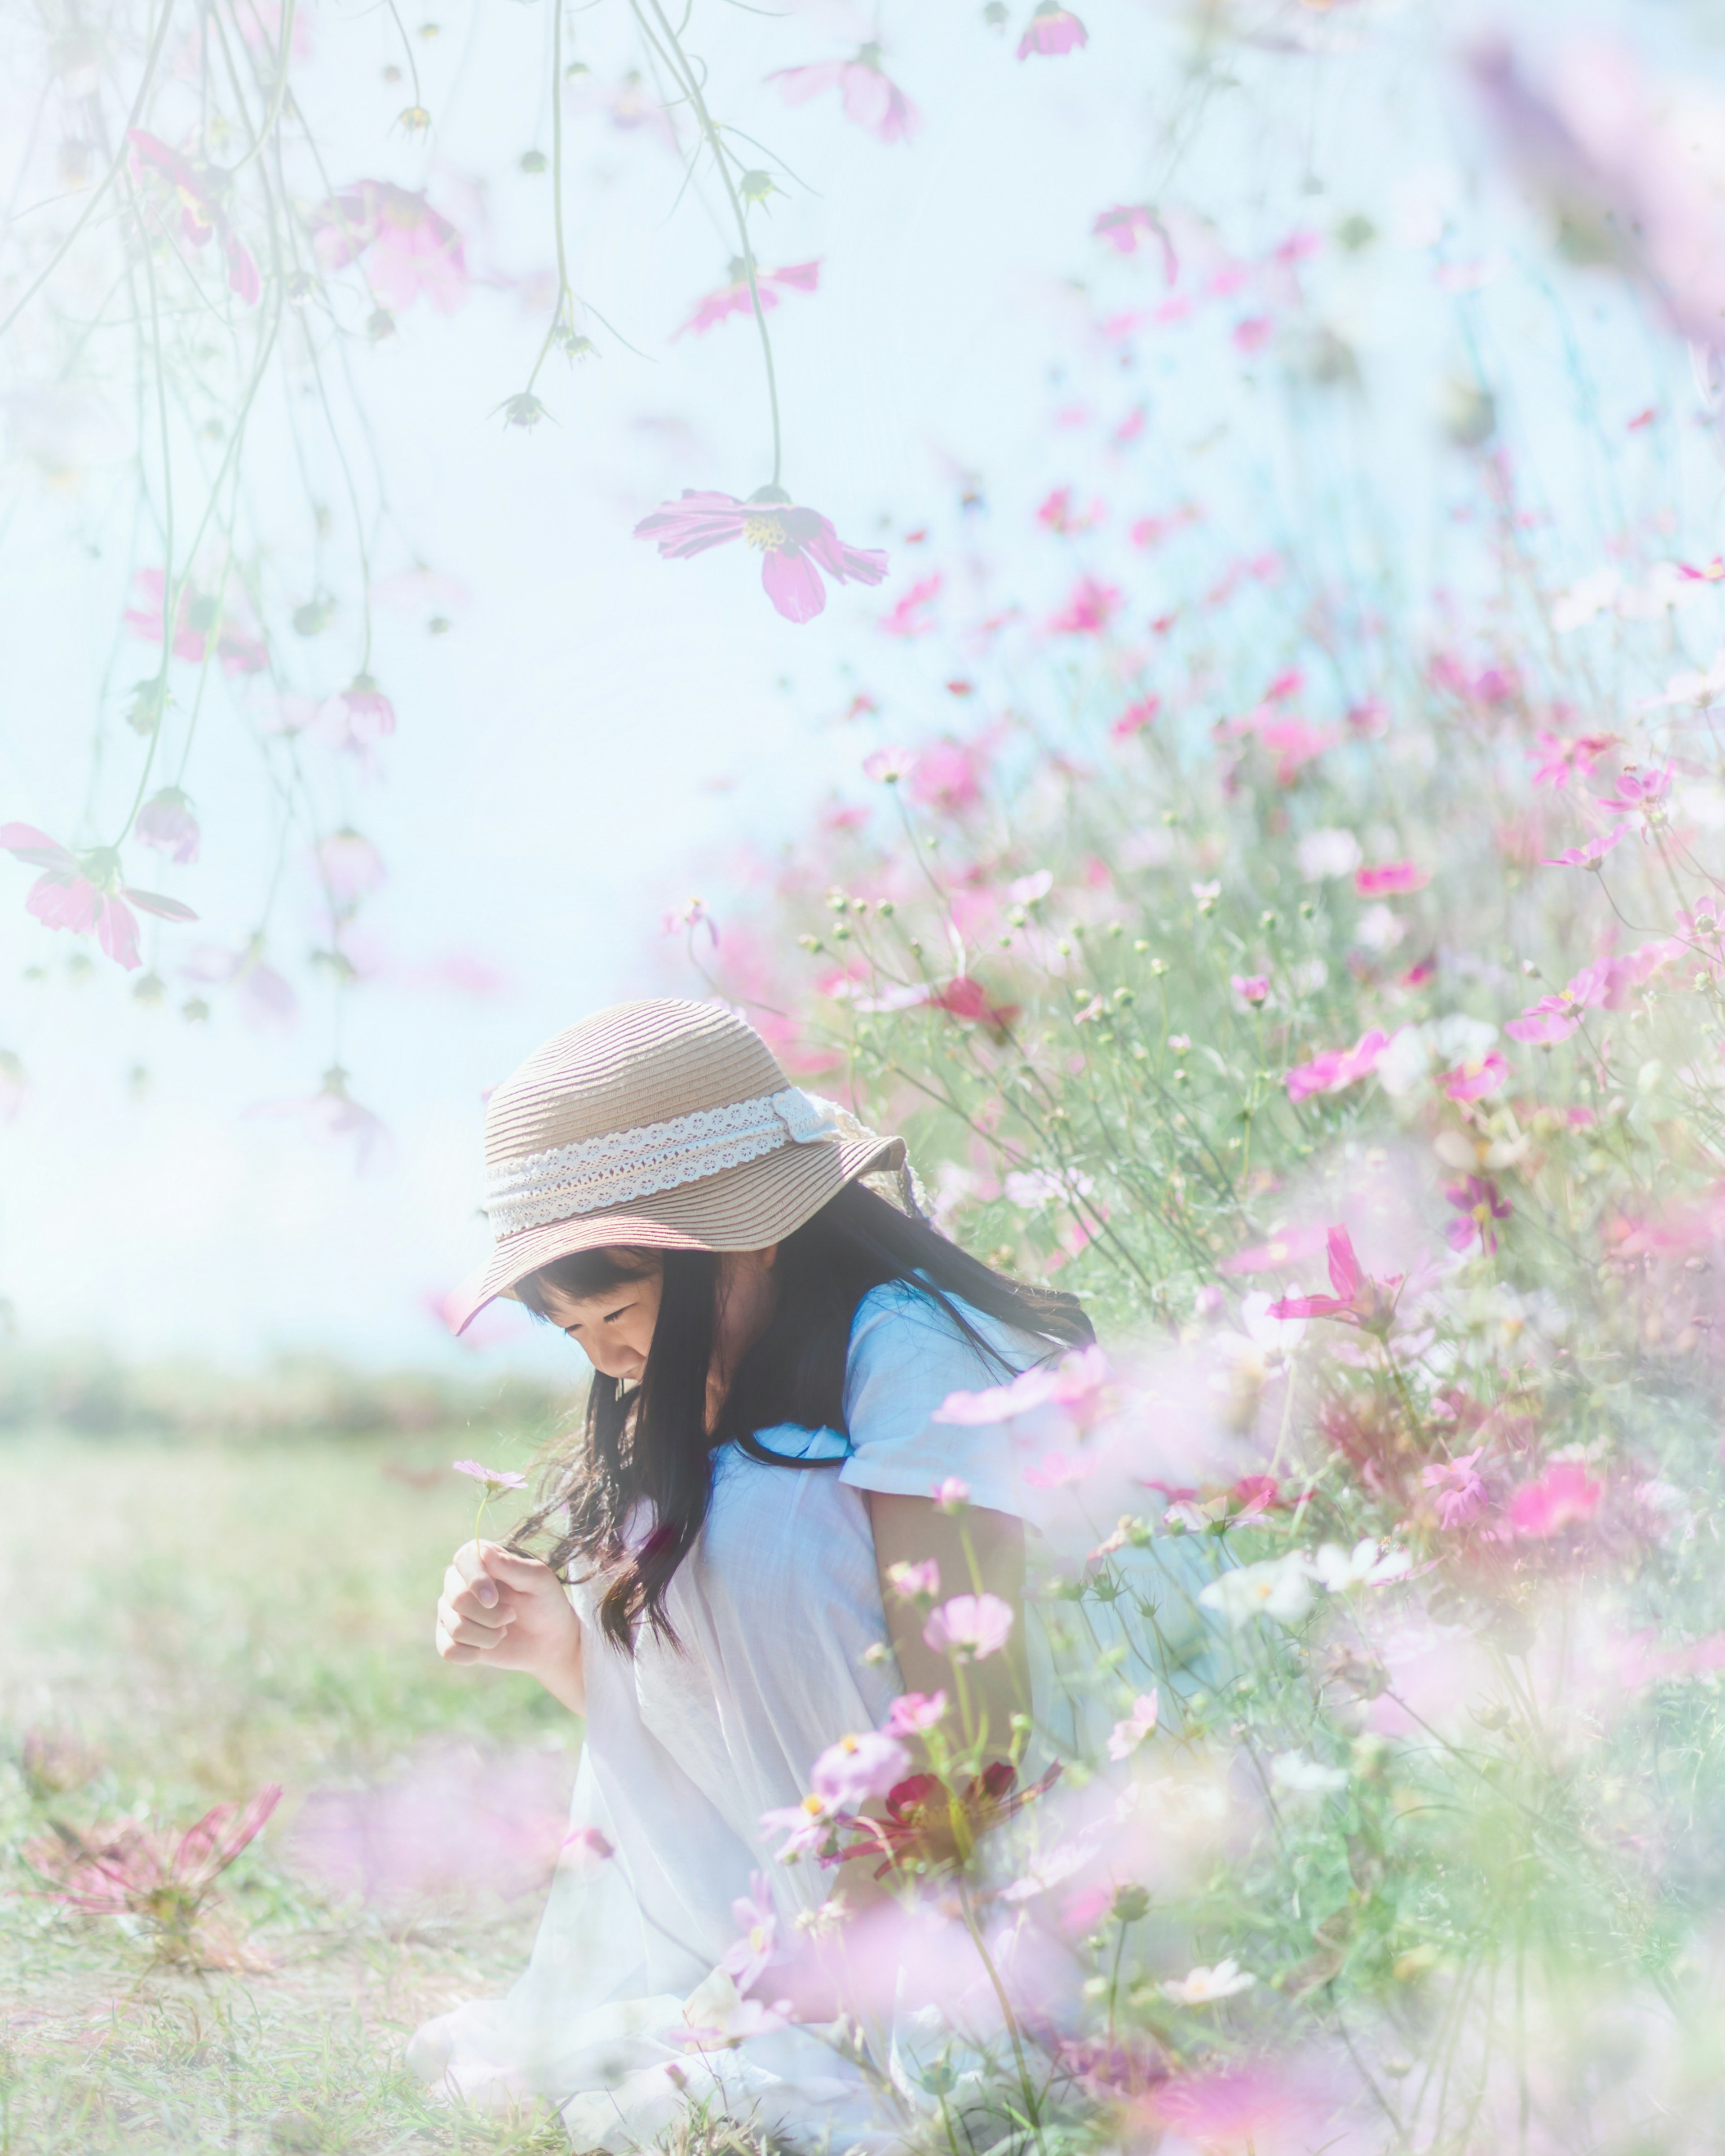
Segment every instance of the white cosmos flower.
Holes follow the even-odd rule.
[[[1321,1545],[1312,1563],[1316,1574],[1327,1591],[1335,1594],[1358,1586],[1382,1584],[1407,1576],[1412,1563],[1408,1552],[1383,1545],[1369,1537],[1358,1542],[1350,1554],[1336,1544]]]
[[[1160,1987],[1163,1995],[1176,2003],[1187,2005],[1207,2005],[1224,1999],[1253,1987],[1256,1980],[1254,1975],[1240,1969],[1236,1961],[1229,1958],[1211,1967],[1200,1965],[1194,1968],[1183,1979],[1164,1981]]]
[[[1294,1554],[1231,1568],[1205,1585],[1199,1595],[1201,1604],[1220,1612],[1236,1627],[1259,1615],[1268,1615],[1287,1625],[1299,1622],[1309,1611],[1313,1598],[1309,1561],[1301,1554]]]
[[[1279,1755],[1272,1761],[1272,1781],[1278,1787],[1296,1795],[1319,1795],[1336,1793],[1346,1788],[1350,1779],[1345,1769],[1326,1766],[1296,1751]]]

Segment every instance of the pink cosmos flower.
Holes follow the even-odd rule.
[[[1586,1524],[1596,1513],[1604,1494],[1604,1485],[1589,1477],[1579,1462],[1558,1461],[1548,1466],[1541,1477],[1517,1491],[1510,1500],[1507,1512],[1508,1523],[1515,1535],[1538,1538],[1551,1537],[1570,1526]]]
[[[1671,767],[1641,774],[1632,766],[1627,767],[1618,775],[1612,794],[1600,798],[1599,805],[1614,813],[1626,814],[1645,811],[1663,799],[1669,792],[1671,778]]]
[[[783,1832],[787,1837],[778,1851],[781,1861],[819,1851],[832,1838],[837,1822],[834,1809],[826,1799],[812,1792],[798,1805],[769,1809],[760,1815],[759,1825],[764,1832]]]
[[[1104,630],[1122,604],[1123,595],[1120,588],[1105,584],[1095,578],[1086,574],[1075,586],[1064,608],[1049,620],[1050,632],[1065,634],[1096,634]]]
[[[356,1167],[362,1172],[375,1155],[382,1159],[388,1152],[388,1133],[381,1119],[352,1098],[347,1091],[347,1073],[339,1066],[332,1066],[326,1074],[318,1091],[309,1096],[259,1103],[244,1111],[249,1115],[295,1117],[308,1134],[330,1142],[354,1142]]]
[[[148,177],[169,189],[180,210],[182,236],[193,246],[201,248],[218,236],[227,264],[228,288],[248,305],[256,305],[261,295],[261,280],[254,257],[231,228],[225,208],[233,176],[222,168],[185,157],[143,130],[133,129],[127,135],[128,155],[134,178],[141,182]]]
[[[199,855],[200,828],[191,813],[187,796],[178,788],[168,787],[159,791],[141,808],[134,825],[134,835],[143,844],[169,854],[177,865],[195,865]]]
[[[1088,32],[1081,19],[1057,3],[1059,0],[1040,0],[1018,47],[1016,54],[1020,62],[1034,54],[1047,56],[1060,55],[1088,44]]]
[[[1024,1467],[1020,1477],[1027,1486],[1048,1490],[1075,1488],[1091,1476],[1101,1463],[1098,1456],[1070,1454],[1061,1450],[1051,1450],[1045,1454],[1038,1466]]]
[[[1153,693],[1134,701],[1110,726],[1111,738],[1123,741],[1141,732],[1153,721],[1161,709],[1161,699]]]
[[[1355,875],[1355,887],[1361,896],[1378,896],[1414,892],[1423,888],[1430,882],[1430,874],[1409,860],[1359,867]]]
[[[937,1510],[949,1515],[955,1515],[965,1509],[971,1502],[971,1487],[960,1477],[950,1476],[943,1478],[937,1486],[932,1494],[932,1500]]]
[[[933,1601],[940,1594],[941,1578],[937,1560],[932,1558],[921,1561],[897,1561],[890,1567],[887,1576],[889,1585],[896,1597],[909,1602]]]
[[[1087,511],[1080,511],[1075,505],[1073,489],[1068,485],[1053,488],[1035,511],[1036,520],[1051,531],[1065,536],[1088,530],[1101,521],[1106,513],[1102,501],[1094,499]]]
[[[1217,2156],[1242,2156],[1250,2149],[1291,2149],[1312,2123],[1317,2107],[1307,2093],[1270,2071],[1249,2068],[1167,2078],[1154,2086],[1141,2107],[1148,2120],[1174,2129],[1189,2146],[1193,2143]]]
[[[1100,211],[1092,224],[1093,235],[1106,239],[1117,251],[1123,254],[1137,252],[1142,239],[1154,237],[1161,249],[1165,284],[1171,287],[1177,280],[1179,267],[1178,254],[1168,231],[1156,213],[1146,204],[1118,205]]]
[[[1562,790],[1572,777],[1584,778],[1589,775],[1600,758],[1620,739],[1614,734],[1583,735],[1568,739],[1546,730],[1536,732],[1534,749],[1529,752],[1537,760],[1532,783]]]
[[[318,260],[327,269],[340,268],[367,256],[366,272],[371,288],[383,306],[399,312],[423,295],[442,313],[457,311],[467,296],[468,275],[462,240],[455,228],[428,205],[425,197],[385,182],[367,178],[330,198],[311,212],[312,246]]]
[[[687,334],[703,334],[735,314],[752,315],[755,307],[743,259],[734,257],[729,269],[730,283],[703,297],[688,321],[674,334],[674,339]],[[780,305],[780,288],[810,292],[817,290],[821,263],[817,260],[773,270],[757,269],[755,287],[763,314]]]
[[[685,559],[739,537],[763,554],[762,584],[778,611],[792,622],[804,623],[823,612],[827,601],[821,571],[839,581],[878,585],[886,575],[889,557],[880,550],[855,548],[839,539],[833,525],[816,511],[794,506],[780,490],[766,486],[745,502],[717,491],[685,490],[680,503],[666,503],[635,526],[635,536],[654,539],[663,558]]]
[[[1247,977],[1230,976],[1230,986],[1234,993],[1242,1002],[1253,1008],[1260,1007],[1266,1001],[1271,991],[1271,983],[1266,976],[1255,975]]]
[[[0,849],[42,871],[25,899],[25,911],[49,928],[95,936],[105,953],[127,971],[140,964],[139,928],[132,907],[175,923],[195,921],[198,915],[180,901],[118,884],[118,856],[110,849],[97,849],[79,857],[34,827],[16,823],[0,825]]]
[[[952,815],[971,808],[978,802],[991,758],[989,745],[978,740],[963,743],[948,740],[929,743],[920,752],[914,773],[910,774],[911,794],[921,803]]]
[[[1159,1716],[1159,1694],[1154,1687],[1149,1693],[1136,1698],[1129,1716],[1114,1724],[1106,1743],[1110,1760],[1118,1764],[1132,1755],[1157,1727]]]
[[[902,1779],[911,1767],[911,1756],[906,1747],[890,1733],[872,1731],[845,1736],[826,1749],[815,1762],[810,1775],[810,1789],[834,1810],[855,1814],[868,1801],[883,1797]]]
[[[318,844],[316,857],[321,875],[332,900],[339,905],[350,906],[365,895],[378,889],[386,880],[386,872],[377,850],[367,839],[350,827],[345,826]]]
[[[1502,1198],[1494,1180],[1470,1174],[1462,1183],[1445,1188],[1445,1200],[1461,1214],[1449,1224],[1445,1237],[1452,1248],[1461,1253],[1477,1242],[1483,1255],[1494,1255],[1499,1244],[1493,1222],[1511,1217],[1513,1209]]]
[[[1009,1604],[999,1597],[988,1593],[956,1596],[934,1611],[924,1626],[923,1640],[930,1648],[961,1661],[980,1661],[1004,1647],[1013,1630],[1014,1613]]]
[[[864,775],[872,781],[891,785],[899,783],[915,772],[920,760],[916,752],[902,747],[887,747],[870,752],[864,760],[861,767]]]
[[[1262,1244],[1248,1247],[1220,1264],[1219,1271],[1230,1276],[1281,1270],[1293,1261],[1311,1255],[1326,1246],[1325,1231],[1315,1224],[1309,1227],[1288,1229]]]
[[[1628,834],[1626,827],[1620,825],[1609,833],[1593,838],[1581,846],[1564,849],[1557,856],[1544,858],[1541,865],[1550,865],[1581,866],[1594,868]]]
[[[887,1734],[901,1738],[922,1733],[939,1722],[946,1712],[947,1701],[944,1689],[928,1695],[911,1691],[901,1695],[892,1702],[885,1727]]]
[[[395,732],[397,717],[391,701],[370,675],[362,673],[318,711],[318,733],[333,747],[358,755],[363,762],[368,762],[377,745]]]
[[[208,945],[197,947],[181,972],[185,978],[202,983],[231,986],[239,999],[241,1013],[248,1024],[259,1029],[290,1027],[297,1014],[297,998],[290,983],[264,960],[264,939],[254,936],[242,951],[234,952]]]
[[[171,648],[176,657],[202,665],[213,638],[215,654],[224,672],[231,675],[262,672],[270,664],[267,648],[259,636],[234,615],[232,607],[202,593],[189,581],[181,586],[172,630]],[[139,571],[133,580],[140,601],[124,612],[125,624],[137,636],[159,644],[162,639],[167,578],[161,569]]]
[[[908,639],[925,633],[934,627],[928,613],[943,588],[944,578],[937,570],[925,578],[918,579],[880,619],[879,625],[885,634]]]
[[[516,1471],[490,1469],[472,1459],[452,1462],[453,1471],[485,1485],[488,1494],[495,1495],[508,1491],[522,1489],[527,1487],[526,1478]]]
[[[1389,1037],[1380,1030],[1368,1031],[1350,1050],[1325,1051],[1306,1064],[1292,1067],[1286,1075],[1286,1082],[1290,1100],[1296,1103],[1315,1094],[1337,1092],[1371,1075],[1389,1045]]]
[[[1625,1007],[1631,990],[1646,980],[1659,967],[1681,954],[1683,946],[1679,939],[1659,939],[1640,946],[1633,953],[1605,958],[1581,969],[1562,990],[1543,998],[1503,1029],[1512,1039],[1538,1045],[1553,1045],[1567,1038],[1579,1027],[1584,1010],[1599,1006],[1614,1011]]]
[[[921,126],[921,114],[904,93],[885,74],[880,67],[881,47],[872,41],[861,46],[851,61],[815,63],[771,73],[765,80],[779,85],[781,95],[788,104],[801,105],[834,87],[839,90],[845,117],[887,144],[910,140]]]
[[[1328,1267],[1335,1294],[1286,1297],[1271,1305],[1266,1315],[1277,1321],[1318,1317],[1330,1318],[1380,1334],[1387,1332],[1404,1276],[1389,1275],[1380,1281],[1369,1277],[1359,1263],[1345,1226],[1337,1225],[1329,1229],[1327,1239]]]
[[[1446,1530],[1469,1525],[1482,1511],[1486,1498],[1485,1486],[1476,1468],[1484,1450],[1482,1446],[1446,1462],[1430,1464],[1421,1471],[1421,1485],[1433,1493],[1439,1524]]]
[[[1004,1034],[1019,1017],[1022,1007],[1015,1004],[995,1004],[982,984],[969,976],[961,975],[945,983],[927,997],[929,1004],[962,1021],[983,1024],[996,1034]]]
[[[192,1945],[193,1928],[218,1878],[259,1832],[281,1798],[281,1788],[273,1784],[260,1789],[244,1805],[219,1803],[181,1834],[128,1820],[79,1833],[65,1829],[60,1837],[26,1846],[24,1856],[53,1881],[49,1896],[66,1905],[100,1914],[129,1914],[144,1919],[183,1951]]]
[[[721,1957],[718,1964],[732,1979],[739,1994],[747,1994],[768,1968],[783,1965],[791,1958],[790,1952],[778,1943],[777,1916],[766,1875],[756,1871],[751,1874],[751,1894],[734,1900],[732,1911],[741,1935]]]
[[[1469,1061],[1437,1076],[1435,1082],[1448,1098],[1460,1101],[1474,1101],[1499,1089],[1508,1075],[1508,1064],[1500,1051],[1493,1049],[1476,1060]]]
[[[967,1426],[988,1426],[1052,1404],[1078,1413],[1081,1421],[1098,1405],[1110,1373],[1105,1352],[1098,1345],[1065,1353],[1056,1363],[1038,1364],[1023,1372],[1008,1385],[951,1394],[933,1413],[933,1421]]]

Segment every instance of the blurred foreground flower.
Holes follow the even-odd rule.
[[[443,313],[455,311],[467,296],[468,275],[462,239],[455,228],[429,206],[424,196],[382,181],[367,179],[326,200],[311,213],[313,250],[325,268],[340,268],[364,258],[368,287],[384,307],[399,311],[423,295]]]
[[[779,489],[767,486],[745,501],[720,492],[685,489],[679,503],[667,503],[637,524],[634,536],[653,539],[665,559],[685,559],[739,538],[763,554],[762,584],[778,613],[799,624],[820,613],[827,603],[822,571],[839,581],[877,585],[886,575],[889,557],[880,550],[855,548],[839,539],[831,521],[813,510],[795,506]]]
[[[1088,44],[1088,32],[1081,19],[1053,0],[1040,0],[1017,49],[1017,57],[1021,61],[1034,54],[1058,56]]]
[[[95,932],[102,950],[124,968],[132,971],[140,964],[139,927],[131,907],[177,923],[196,921],[195,911],[177,901],[120,885],[118,855],[112,849],[95,849],[78,856],[34,827],[22,824],[0,824],[0,849],[43,870],[25,899],[25,910],[46,927],[82,934]]]
[[[812,292],[817,290],[820,264],[817,260],[772,270],[757,269],[752,293],[746,262],[737,257],[729,264],[729,284],[704,296],[691,316],[674,335],[677,338],[687,334],[703,334],[734,314],[752,314],[757,299],[761,312],[768,312],[780,304],[780,288]]]
[[[388,1133],[381,1119],[352,1099],[347,1090],[347,1073],[339,1066],[333,1066],[326,1073],[319,1091],[309,1096],[256,1104],[244,1112],[251,1116],[282,1116],[296,1117],[309,1134],[331,1142],[354,1142],[356,1166],[362,1171],[375,1158],[386,1158],[389,1149]]]
[[[1392,1321],[1403,1276],[1392,1275],[1381,1281],[1369,1277],[1358,1261],[1346,1228],[1337,1225],[1328,1230],[1328,1268],[1335,1292],[1332,1296],[1287,1296],[1270,1306],[1269,1317],[1280,1321],[1320,1317],[1333,1319],[1383,1336]]]
[[[145,131],[133,128],[127,135],[128,158],[136,182],[157,181],[169,190],[180,211],[181,237],[198,249],[218,235],[227,265],[228,286],[247,305],[256,305],[261,295],[261,281],[255,258],[232,228],[228,213],[233,175],[203,162],[185,157]]]
[[[765,79],[776,85],[787,104],[800,105],[834,87],[840,91],[845,118],[889,144],[908,140],[921,126],[921,116],[914,105],[880,68],[881,46],[871,42],[862,45],[850,61],[815,63],[775,71]]]
[[[258,1971],[270,1965],[208,1909],[217,1879],[256,1835],[279,1803],[281,1789],[273,1784],[262,1789],[244,1805],[218,1804],[183,1832],[126,1820],[81,1831],[58,1821],[50,1822],[54,1834],[26,1845],[24,1858],[48,1883],[40,1892],[47,1897],[90,1913],[131,1917],[147,1926],[158,1960],[186,1967]]]

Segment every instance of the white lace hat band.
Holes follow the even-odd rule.
[[[902,1141],[868,1132],[845,1108],[793,1085],[759,1032],[722,1004],[656,998],[605,1009],[546,1043],[490,1095],[486,1111],[485,1211],[495,1240],[490,1258],[445,1305],[458,1332],[488,1302],[557,1258],[603,1245],[721,1250],[766,1248],[794,1231],[854,1178],[906,1168]]]

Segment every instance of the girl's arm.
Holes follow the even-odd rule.
[[[476,1663],[531,1674],[574,1714],[585,1713],[581,1624],[557,1574],[538,1559],[524,1558],[488,1541],[468,1543],[457,1550],[447,1570],[437,1612],[435,1640],[438,1654],[453,1664]]]
[[[1004,1757],[1011,1747],[1013,1714],[1029,1712],[1030,1700],[1024,1625],[1024,1540],[1022,1522],[1009,1515],[975,1507],[945,1513],[930,1498],[867,1492],[884,1607],[900,1672],[908,1691],[947,1695],[948,1718],[943,1725],[953,1740],[982,1738],[985,1759]],[[1009,1604],[1014,1621],[1005,1648],[963,1669],[963,1685],[972,1727],[961,1729],[958,1689],[952,1662],[923,1640],[926,1609],[896,1594],[888,1573],[899,1563],[919,1563],[932,1558],[940,1569],[939,1603],[961,1594],[989,1594]]]

